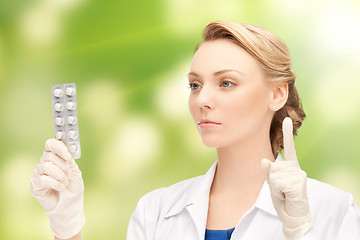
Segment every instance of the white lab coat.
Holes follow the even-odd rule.
[[[127,240],[203,240],[205,235],[210,189],[216,168],[218,162],[215,162],[205,175],[200,176],[179,182],[169,187],[155,190],[147,194],[140,199],[128,225]],[[360,210],[353,199],[352,195],[327,184],[308,178],[307,186],[309,205],[315,225],[301,240],[360,240]],[[265,180],[255,204],[245,213],[236,226],[230,240],[258,240],[262,239],[281,240],[285,239],[282,232],[282,223],[278,218],[271,199],[269,187]],[[279,154],[278,160],[283,160]]]

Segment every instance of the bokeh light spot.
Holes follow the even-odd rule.
[[[357,5],[347,4],[343,2],[334,2],[332,1],[322,6],[322,11],[318,12],[314,21],[314,31],[313,29],[314,42],[319,50],[322,50],[323,54],[329,55],[342,55],[346,54],[351,55],[355,54],[357,58],[360,50],[360,16],[358,13],[358,9]]]
[[[198,35],[200,30],[204,28],[204,24],[208,24],[210,21],[219,20],[224,20],[237,19],[241,14],[241,1],[233,0],[218,1],[214,0],[203,0],[197,1],[185,0],[181,1],[173,0],[165,0],[164,3],[166,8],[164,12],[166,20],[174,34],[184,37],[185,36],[193,36],[194,34]]]
[[[55,42],[59,38],[61,31],[61,21],[57,11],[56,12],[54,8],[50,8],[46,6],[35,7],[29,10],[25,13],[20,21],[20,33],[23,40],[27,40],[29,43],[38,45],[49,44]]]
[[[109,140],[109,144],[103,148],[103,153],[100,158],[102,159],[101,168],[100,170],[102,175],[110,182],[116,182],[121,181],[149,165],[161,151],[162,141],[160,134],[160,130],[147,116],[137,116],[123,120],[118,127],[114,129],[114,134],[113,138]]]
[[[40,46],[56,43],[56,41],[60,39],[63,29],[63,22],[65,14],[70,11],[78,7],[83,0],[41,0],[43,1],[38,1],[24,12],[22,16],[19,20],[19,28],[22,39],[27,41],[28,43]]]
[[[168,73],[160,77],[162,79],[160,86],[156,95],[156,104],[159,110],[164,116],[172,119],[173,120],[181,121],[184,117],[188,115],[188,108],[187,101],[189,93],[187,75],[189,68],[190,60],[186,60],[183,64],[179,64],[179,67]]]
[[[109,124],[109,121],[116,121],[121,114],[122,108],[122,97],[121,90],[111,81],[104,78],[94,82],[84,87],[78,94],[78,100],[81,105],[81,110],[86,118],[99,126],[106,124],[104,123]]]
[[[315,84],[314,96],[318,110],[326,121],[333,123],[342,124],[350,121],[354,118],[359,114],[360,108],[360,94],[359,96],[360,82],[353,76],[348,74],[344,71],[340,71],[340,72],[329,69],[329,72],[320,78]]]
[[[2,179],[3,189],[6,193],[9,199],[17,199],[17,201],[22,201],[26,202],[31,197],[29,193],[30,180],[32,176],[33,172],[31,171],[36,167],[32,164],[35,157],[31,157],[27,154],[17,154],[12,156],[6,160],[6,163],[2,170],[2,175],[1,173]]]
[[[36,165],[33,164],[36,162],[37,157],[27,153],[17,153],[5,159],[5,163],[1,173],[1,188],[3,192],[3,196],[7,197],[2,199],[2,200],[6,207],[3,208],[2,217],[6,219],[5,224],[8,228],[12,229],[16,226],[22,226],[22,231],[13,231],[10,239],[27,239],[28,235],[42,237],[45,239],[51,237],[51,229],[43,226],[48,226],[49,222],[45,212],[35,199],[31,196],[30,189],[30,180]],[[33,221],[37,222],[36,227],[28,223]],[[40,208],[42,212],[38,211]],[[38,208],[34,208],[35,205]]]
[[[119,129],[116,136],[115,141],[119,153],[122,157],[122,161],[128,166],[138,167],[142,165],[147,161],[151,159],[159,152],[160,148],[160,136],[159,131],[155,125],[150,121],[144,117],[139,118],[130,119],[126,122]]]

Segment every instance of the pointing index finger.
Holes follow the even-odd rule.
[[[284,160],[297,160],[296,152],[294,143],[293,130],[293,123],[291,118],[290,117],[286,117],[283,121],[283,126],[282,124],[283,129],[283,133],[284,149]]]

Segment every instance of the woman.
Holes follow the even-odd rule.
[[[207,239],[360,239],[360,211],[351,195],[333,187],[306,177],[306,173],[300,169],[296,155],[293,138],[305,117],[294,83],[295,77],[290,68],[291,60],[286,46],[277,36],[258,26],[223,22],[212,22],[204,30],[204,40],[199,46],[193,59],[188,76],[191,90],[189,98],[189,108],[204,145],[217,149],[217,160],[205,175],[183,181],[166,188],[158,189],[145,195],[140,201],[130,220],[127,236],[127,240]],[[32,180],[31,191],[48,213],[55,236],[72,239],[81,239],[80,231],[84,223],[84,215],[82,209],[83,193],[81,174],[64,145],[60,142],[52,139],[47,141],[42,159],[36,169]],[[279,153],[284,147],[284,161]]]

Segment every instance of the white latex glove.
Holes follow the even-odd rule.
[[[307,194],[307,175],[300,167],[297,158],[294,144],[293,133],[293,124],[291,118],[287,117],[283,122],[284,155],[284,161],[279,161],[273,162],[267,159],[262,159],[262,167],[264,171],[267,182],[270,188],[273,205],[277,212],[279,218],[282,222],[284,235],[287,240],[294,240],[299,239],[302,237],[312,228],[313,224],[309,208]]]
[[[45,150],[41,158],[40,162],[36,167],[31,181],[30,190],[32,194],[36,199],[44,208],[48,215],[50,221],[50,225],[55,236],[62,239],[67,239],[79,233],[85,222],[83,206],[84,187],[81,172],[64,143],[55,139],[48,139],[45,144]]]

